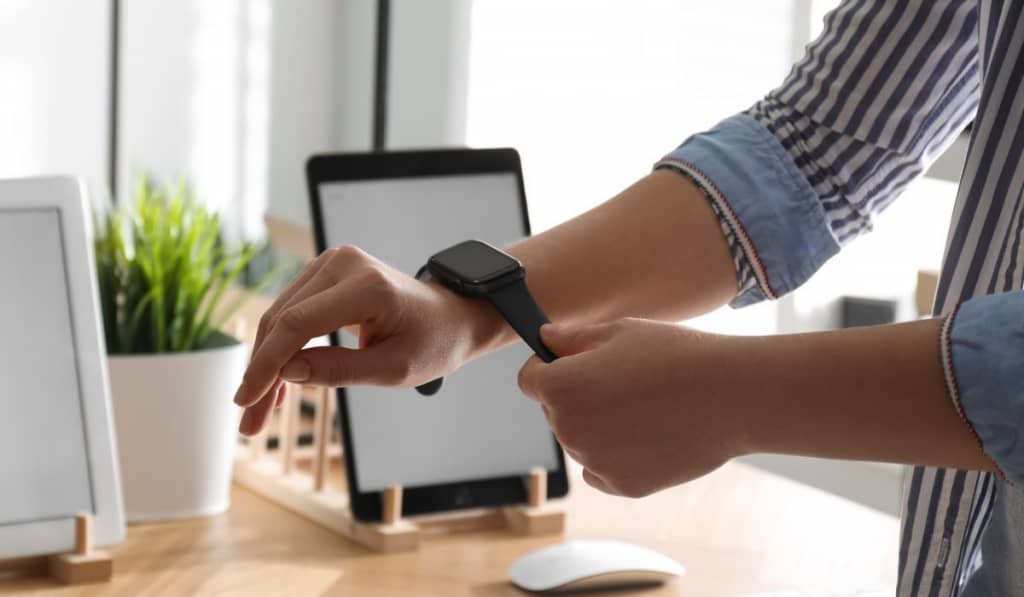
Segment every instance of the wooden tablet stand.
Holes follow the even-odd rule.
[[[66,584],[79,584],[110,581],[113,571],[112,557],[105,551],[93,549],[92,528],[92,516],[88,514],[78,514],[75,519],[75,550],[68,553],[0,561],[0,573],[12,575],[50,576]]]
[[[251,438],[248,450],[240,450],[235,463],[234,478],[237,483],[322,526],[376,551],[385,552],[411,551],[417,549],[422,534],[505,528],[524,535],[558,534],[564,530],[565,513],[547,503],[546,470],[536,468],[525,477],[528,497],[528,505],[424,517],[413,520],[402,518],[402,487],[395,485],[382,492],[382,523],[366,523],[355,520],[348,506],[347,491],[325,486],[327,469],[334,455],[343,458],[340,448],[331,450],[332,390],[316,387],[317,403],[313,451],[304,453],[312,462],[310,472],[303,471],[303,455],[296,450],[300,388],[292,385],[280,418],[278,459],[267,455],[265,434]]]

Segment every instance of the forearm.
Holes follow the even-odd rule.
[[[737,339],[723,373],[735,383],[731,393],[738,398],[737,413],[744,419],[745,445],[750,452],[780,453],[832,458],[884,461],[969,469],[995,470],[991,460],[985,455],[967,424],[958,415],[947,391],[939,350],[940,318],[904,324],[759,338]]]
[[[736,273],[718,218],[703,195],[686,177],[661,169],[651,173],[609,201],[554,228],[508,247],[507,251],[523,262],[530,291],[552,321],[571,323],[608,321],[629,316],[678,321],[721,307],[736,294]],[[476,343],[492,348],[515,340],[514,332],[492,310],[477,310],[481,332]]]

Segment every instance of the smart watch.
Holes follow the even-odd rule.
[[[529,292],[525,280],[525,269],[518,260],[504,252],[482,241],[468,240],[457,244],[433,255],[415,277],[422,280],[434,279],[459,295],[486,299],[493,305],[517,333],[544,362],[550,362],[558,358],[541,342],[540,327],[549,321]],[[439,390],[443,382],[443,377],[417,387],[422,395],[432,395]]]

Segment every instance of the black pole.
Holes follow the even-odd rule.
[[[110,44],[109,79],[110,83],[108,145],[108,185],[112,200],[116,200],[118,163],[119,77],[120,30],[120,0],[111,0]]]
[[[377,0],[377,27],[375,69],[375,82],[373,104],[373,151],[385,151],[387,130],[388,82],[389,39],[390,29],[390,12],[391,4],[390,0]]]

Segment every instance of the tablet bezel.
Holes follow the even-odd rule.
[[[502,172],[514,174],[518,182],[523,236],[530,236],[530,227],[519,155],[514,148],[492,149],[455,149],[374,153],[321,154],[312,156],[306,166],[314,234],[318,254],[327,248],[319,189],[321,184],[344,181],[451,176]],[[485,508],[526,503],[527,495],[525,480],[530,471],[524,471],[522,476],[499,477],[418,487],[403,488],[403,502],[402,515],[406,516],[476,508]],[[356,467],[350,431],[350,420],[344,387],[336,390],[342,439],[346,456],[345,462],[352,514],[359,521],[380,521],[382,514],[381,491],[361,491],[357,485]],[[547,498],[563,498],[568,492],[568,481],[563,451],[552,433],[557,456],[557,470],[547,472]],[[329,335],[331,345],[340,346],[340,335],[336,332]]]
[[[91,238],[85,183],[74,177],[55,177],[0,180],[0,212],[56,210],[59,217],[75,354],[79,382],[93,505],[93,535],[95,546],[108,546],[123,542],[125,535],[125,527],[105,353]],[[75,512],[66,517],[22,523],[0,524],[0,559],[67,552],[75,548]]]

